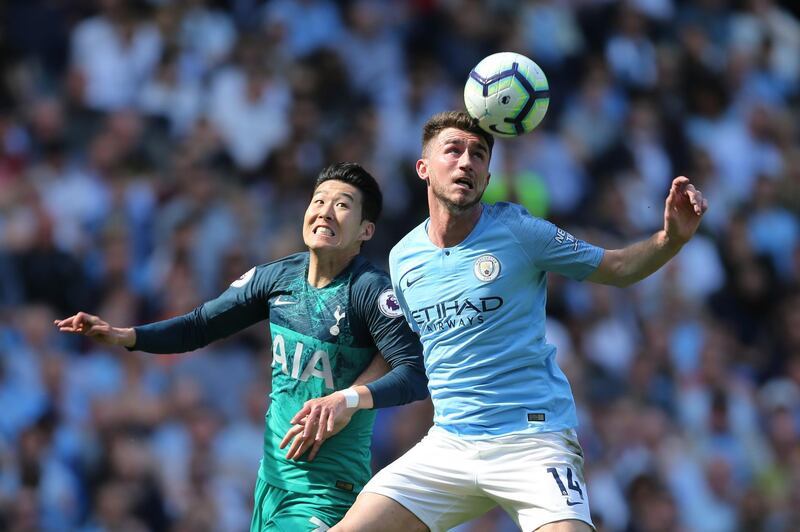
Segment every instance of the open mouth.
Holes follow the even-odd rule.
[[[470,189],[470,190],[474,188],[473,183],[469,180],[465,178],[460,178],[455,181],[456,184],[464,187]]]
[[[327,227],[322,226],[315,228],[313,231],[314,234],[324,236],[328,236],[332,237],[336,235],[335,234],[333,230]]]

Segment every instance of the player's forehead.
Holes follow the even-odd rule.
[[[449,127],[442,130],[438,135],[436,140],[440,147],[444,147],[453,144],[462,146],[466,146],[472,149],[481,149],[488,153],[489,149],[485,140],[481,136],[474,133],[453,127]]]
[[[347,198],[355,202],[361,202],[361,191],[356,187],[348,183],[334,179],[330,179],[321,183],[313,192],[312,199],[320,197],[327,198]]]

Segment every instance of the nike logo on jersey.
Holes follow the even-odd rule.
[[[407,286],[409,288],[424,277],[424,275],[420,275],[412,280],[409,276],[406,280]]]
[[[273,304],[274,306],[278,306],[295,304],[298,302],[297,301],[289,299],[282,295],[280,296],[274,300]]]
[[[410,274],[423,267],[424,265],[423,263],[412,268],[400,276],[399,283],[400,287],[402,287],[403,278],[407,279],[406,280],[406,288],[410,287],[424,277],[424,274],[417,274],[413,279],[409,278]]]

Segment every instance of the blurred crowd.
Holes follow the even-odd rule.
[[[383,267],[392,244],[426,217],[425,189],[414,173],[423,122],[434,112],[463,107],[462,91],[468,72],[485,54],[507,50],[529,55],[548,73],[552,96],[547,118],[534,133],[496,144],[487,199],[517,201],[587,241],[614,248],[644,237],[661,226],[664,198],[674,175],[689,175],[711,203],[699,233],[666,268],[637,286],[623,290],[550,278],[548,336],[575,392],[593,514],[600,532],[800,531],[800,8],[789,0],[4,0],[0,13],[0,531],[238,531],[248,529],[269,387],[270,362],[267,327],[263,324],[193,354],[156,356],[110,349],[56,332],[51,320],[85,309],[120,327],[175,316],[214,296],[250,267],[302,249],[301,220],[316,173],[330,161],[359,161],[378,177],[386,197],[385,213],[364,253]],[[415,443],[432,423],[429,401],[380,412],[373,444],[374,468],[381,468]],[[500,511],[458,528],[473,532],[516,529]]]

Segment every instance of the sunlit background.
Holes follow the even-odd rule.
[[[51,320],[85,309],[123,327],[182,314],[215,295],[250,267],[303,249],[300,222],[317,172],[331,161],[359,161],[379,178],[386,198],[385,214],[364,253],[383,267],[392,244],[426,217],[425,187],[414,173],[423,122],[434,112],[463,107],[462,92],[469,71],[484,55],[505,50],[526,54],[542,66],[550,80],[552,106],[536,132],[496,145],[487,199],[517,201],[582,238],[610,248],[647,236],[662,224],[664,198],[674,175],[689,175],[711,202],[699,233],[665,269],[635,287],[623,290],[550,278],[548,335],[576,394],[593,516],[600,532],[800,531],[800,27],[797,2],[766,0],[409,0],[6,0],[0,4],[0,531],[242,531],[249,526],[267,400],[270,357],[266,324],[190,355],[156,356],[112,350],[55,332]],[[374,439],[374,467],[379,469],[419,440],[431,423],[431,406],[426,402],[380,412]],[[474,532],[516,530],[509,518],[497,511],[458,530]]]

